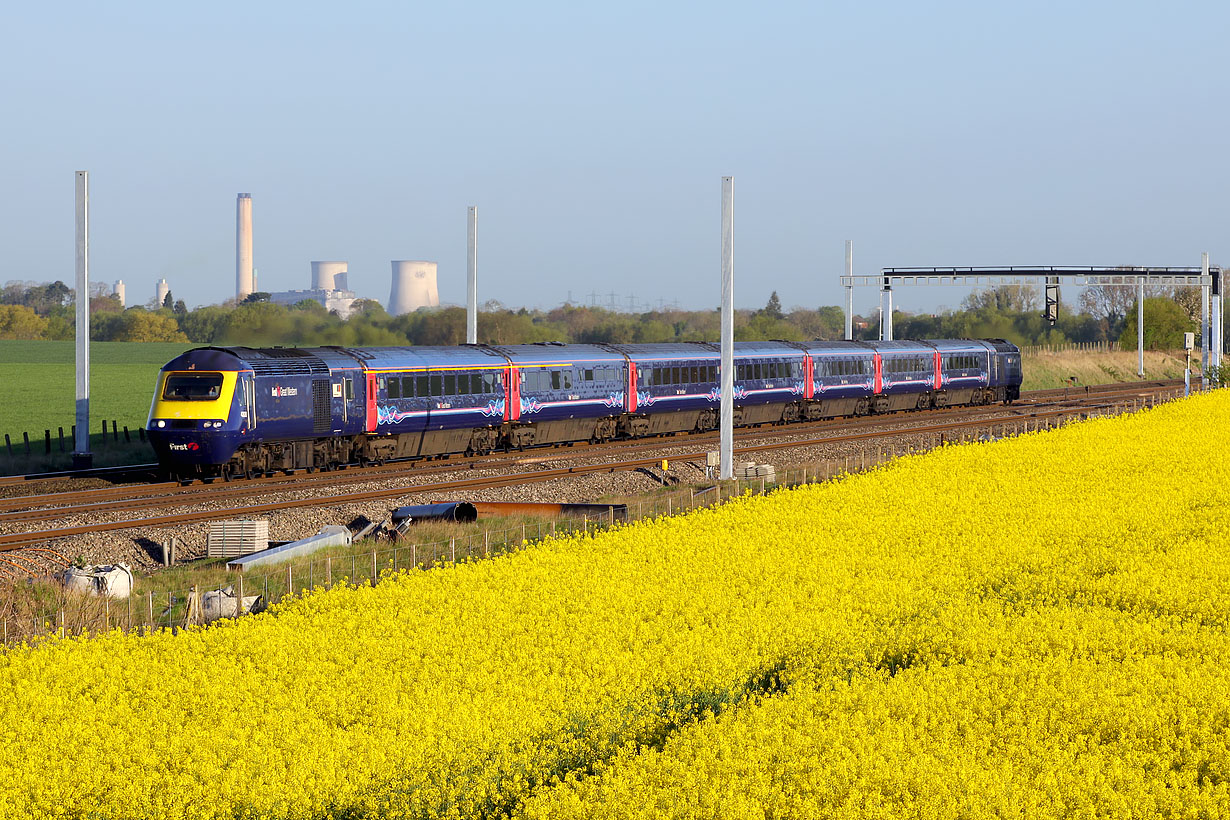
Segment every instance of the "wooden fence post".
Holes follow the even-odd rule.
[[[372,562],[371,585],[374,587],[377,583],[378,578],[377,561],[377,554],[374,548],[372,554]]]
[[[237,579],[237,590],[236,607],[235,611],[236,617],[244,615],[244,578],[243,571],[240,569]]]
[[[331,556],[326,556],[325,561],[325,566],[326,576],[325,585],[326,589],[331,589],[332,583]]]

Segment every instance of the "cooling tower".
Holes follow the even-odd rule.
[[[411,312],[421,307],[438,306],[439,302],[437,286],[437,263],[428,261],[392,261],[392,286],[388,309],[390,315],[399,315]]]
[[[253,262],[252,215],[252,202],[250,193],[239,193],[237,201],[236,264],[236,299],[241,301],[254,291]]]
[[[119,280],[114,283],[113,295],[119,302],[121,307],[126,307],[126,289],[123,280]]]
[[[170,289],[166,279],[160,279],[157,284],[156,289],[156,297],[157,303],[156,307],[161,307],[170,291]]]
[[[348,263],[343,261],[311,261],[312,282],[311,289],[316,290],[347,290],[346,284]]]

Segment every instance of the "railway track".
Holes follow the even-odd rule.
[[[406,478],[417,480],[428,476],[482,470],[515,468],[526,464],[581,457],[601,457],[649,451],[658,452],[720,440],[716,431],[594,444],[582,443],[535,448],[528,451],[427,461],[397,462],[379,466],[314,473],[299,471],[236,482],[182,484],[171,482],[101,488],[0,498],[0,524],[22,521],[49,520],[66,513],[68,508],[77,513],[156,507],[190,503],[193,497],[207,497],[211,500],[296,489],[307,481],[316,486],[342,486],[379,480]],[[742,428],[735,431],[735,441],[768,437],[806,436],[829,430],[852,431],[915,423],[919,420],[956,415],[972,420],[990,416],[1023,417],[1042,409],[1100,400],[1106,395],[1123,395],[1123,390],[1081,395],[1073,398],[1051,401],[1026,400],[1011,406],[995,405],[939,409],[906,414],[829,419],[785,425]]]
[[[496,488],[546,481],[566,476],[639,469],[658,463],[667,448],[679,448],[669,458],[686,461],[703,459],[710,447],[698,447],[718,438],[714,432],[689,436],[584,448],[564,448],[506,455],[494,464],[491,459],[469,459],[457,464],[442,462],[430,467],[387,466],[352,472],[315,474],[329,480],[306,487],[302,476],[286,476],[229,484],[181,486],[177,484],[148,485],[139,489],[146,494],[126,499],[116,493],[133,493],[130,487],[3,500],[0,526],[58,519],[69,516],[194,506],[192,511],[45,530],[0,534],[0,552],[81,534],[140,528],[154,528],[310,506],[327,506],[403,496],[413,493],[438,493]],[[1123,399],[1135,392],[1137,400],[1174,386],[1150,382],[1151,387],[1112,391],[1112,401],[1092,393],[1055,401],[1028,401],[1008,407],[967,408],[963,418],[953,419],[950,411],[928,411],[948,415],[943,421],[924,414],[864,418],[856,420],[829,420],[802,425],[739,430],[736,441],[779,437],[785,440],[737,445],[734,452],[741,454],[905,436],[940,435],[994,425],[1002,430],[1078,414],[1124,408]],[[288,499],[214,509],[200,509],[199,504],[309,489],[322,489],[403,477],[423,478],[435,474],[447,479],[450,474],[471,472],[480,465],[485,469],[517,468],[527,463],[540,464],[555,459],[576,458],[582,455],[619,454],[623,460],[460,478],[356,492]],[[654,456],[628,459],[628,453],[653,449]]]
[[[0,487],[34,484],[38,482],[78,478],[110,478],[119,483],[143,482],[150,488],[180,486],[177,482],[156,482],[157,464],[141,464],[75,471],[71,470],[15,476],[0,476]],[[1054,400],[1090,400],[1143,391],[1171,389],[1183,385],[1179,380],[1151,381],[1032,391],[1023,394],[1016,404],[1006,407],[1010,412]],[[546,445],[523,452],[532,453],[548,453],[561,448],[572,450],[603,446],[630,448],[651,448],[659,446],[662,441],[686,437],[696,440],[718,437],[716,430],[702,433],[688,433],[650,439],[609,442],[598,446],[581,443],[561,445]],[[494,463],[506,454],[473,457],[451,456],[434,459],[404,461],[360,468],[374,475],[384,469],[399,470],[413,464],[419,471],[432,468],[442,463],[466,466],[481,463]],[[827,426],[878,425],[902,415],[896,413],[888,415],[845,417],[784,425],[788,430],[803,430]],[[921,411],[917,414],[965,412],[1000,412],[1001,404],[981,407],[956,407]],[[311,474],[304,470],[284,471],[277,476],[248,479],[238,482],[248,485],[283,480],[283,476],[302,476]],[[736,429],[736,438],[765,430],[759,427]],[[11,508],[6,498],[0,497],[0,510]],[[73,492],[86,493],[90,490],[78,490]],[[10,497],[15,501],[26,497]]]

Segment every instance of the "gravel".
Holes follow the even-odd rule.
[[[396,506],[452,500],[572,503],[641,496],[662,489],[661,468],[566,476],[545,481],[500,488],[452,491],[446,494],[415,491],[412,484],[597,463],[611,463],[629,458],[613,450],[603,454],[562,448],[526,452],[526,457],[498,470],[465,470],[461,475],[385,478],[339,487],[313,487],[310,481],[295,484],[295,488],[254,497],[255,503],[273,503],[322,495],[337,495],[403,487],[406,493],[380,500],[291,508],[259,514],[270,521],[269,535],[272,540],[291,541],[316,533],[321,526],[347,523],[360,516],[382,522]],[[209,521],[154,529],[133,529],[89,534],[56,540],[46,545],[67,559],[99,564],[125,562],[136,570],[153,571],[161,566],[161,543],[174,536],[177,540],[180,561],[203,557]],[[935,447],[941,438],[935,433],[903,434],[846,442],[796,446],[735,455],[736,463],[749,461],[776,466],[779,478],[787,468],[824,466],[840,469],[847,461],[853,467],[874,461],[880,452],[895,448],[897,452]],[[658,447],[636,452],[638,458],[670,459],[670,475],[684,485],[705,483],[704,459],[674,460],[677,455],[717,447],[716,442],[663,439]],[[164,514],[170,510],[144,511],[140,510],[72,516],[50,522],[0,526],[0,533],[77,526]],[[829,434],[813,430],[784,435],[779,427],[770,434],[736,441],[737,447],[803,440]],[[39,493],[112,485],[96,479],[38,486]],[[55,566],[43,555],[25,550],[0,555],[25,563],[33,561],[49,569]],[[929,423],[929,418],[894,417],[878,429],[897,430]],[[988,426],[1004,419],[1021,420],[1019,405],[987,418]],[[243,502],[229,501],[192,501],[189,505],[201,509],[220,509]],[[33,494],[28,484],[20,494]]]

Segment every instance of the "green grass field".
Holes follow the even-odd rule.
[[[55,437],[58,427],[64,427],[66,437],[75,421],[75,349],[73,341],[18,341],[6,340],[0,343],[0,436],[6,433],[19,442],[24,431],[40,441],[48,428]],[[147,419],[157,374],[162,365],[194,344],[95,342],[91,344],[90,414],[92,432],[100,432],[103,419],[134,429],[143,427]]]

